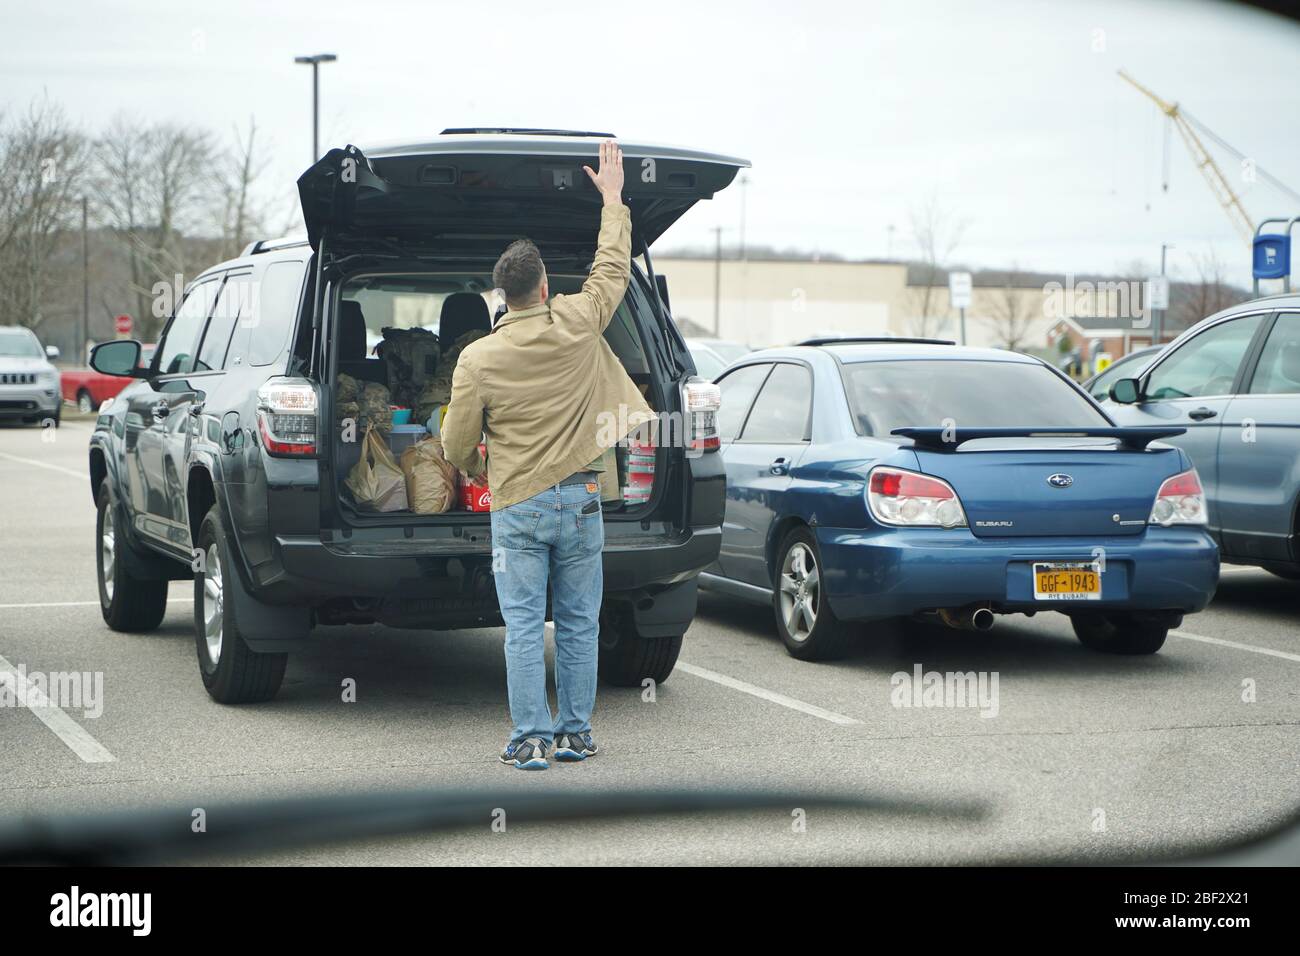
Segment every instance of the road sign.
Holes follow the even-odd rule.
[[[969,308],[971,304],[972,290],[972,275],[968,272],[950,272],[949,277],[949,283],[951,307],[959,309]]]
[[[1286,278],[1290,273],[1290,236],[1283,234],[1262,234],[1254,236],[1253,245],[1252,270],[1254,279],[1269,279]]]
[[[1150,309],[1157,310],[1167,310],[1169,306],[1169,284],[1166,276],[1153,276],[1147,280],[1147,304]]]
[[[123,314],[115,317],[115,330],[120,335],[130,335],[133,325],[131,316]]]

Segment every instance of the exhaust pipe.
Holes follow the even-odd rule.
[[[985,632],[991,630],[995,623],[995,615],[989,608],[981,606],[968,606],[961,608],[941,608],[938,613],[941,620],[948,626],[955,629],[980,631]]]

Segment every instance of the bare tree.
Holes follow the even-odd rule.
[[[1225,279],[1225,267],[1217,252],[1212,248],[1203,255],[1192,252],[1193,278],[1183,285],[1179,299],[1171,310],[1171,317],[1177,325],[1171,325],[1171,329],[1185,329],[1204,318],[1241,301],[1241,295]]]
[[[0,115],[0,324],[18,323],[36,329],[47,316],[43,311],[55,275],[51,266],[62,237],[73,227],[79,210],[86,139],[69,121],[60,106],[44,98],[34,101],[25,113],[10,120]]]
[[[160,329],[163,317],[153,316],[154,284],[192,275],[189,266],[199,262],[185,236],[198,233],[208,220],[216,149],[208,132],[166,122],[146,126],[126,116],[115,117],[97,143],[95,170],[96,193],[102,219],[128,246],[128,266],[136,319],[143,335],[152,339]]]
[[[999,347],[1018,352],[1029,344],[1029,335],[1033,324],[1034,314],[1030,297],[1024,294],[1024,277],[1017,263],[1005,274],[1003,285],[992,294],[985,320],[992,330],[994,344]]]
[[[965,229],[965,223],[953,220],[940,208],[935,197],[931,196],[924,205],[913,209],[910,214],[913,236],[919,256],[915,271],[915,282],[910,283],[908,299],[911,314],[907,318],[910,333],[922,337],[931,337],[938,333],[947,321],[948,305],[944,280],[947,264],[958,245]]]
[[[234,258],[248,243],[266,232],[264,209],[253,194],[257,184],[267,164],[255,150],[257,127],[254,119],[250,118],[246,138],[236,130],[234,146],[221,156],[215,175],[216,196],[218,207],[217,216],[221,238],[219,254],[222,259]]]

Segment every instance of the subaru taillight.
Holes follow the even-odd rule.
[[[903,469],[881,466],[871,470],[868,479],[867,499],[872,516],[880,523],[897,526],[922,526],[951,528],[967,526],[967,520],[960,502],[953,488],[943,480]]]
[[[682,386],[683,408],[687,426],[687,455],[695,455],[710,451],[717,451],[720,447],[720,438],[717,429],[717,413],[720,409],[721,399],[720,387],[714,383],[698,379],[691,379]]]
[[[312,456],[316,454],[318,399],[316,390],[312,383],[303,378],[277,377],[267,381],[258,389],[258,419],[259,431],[264,448],[272,455],[284,457]]]
[[[1206,525],[1208,518],[1204,494],[1197,472],[1194,468],[1164,480],[1159,488],[1148,523],[1168,526],[1177,524],[1190,525]]]

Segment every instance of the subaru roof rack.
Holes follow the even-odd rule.
[[[839,344],[919,344],[952,345],[956,344],[953,340],[917,337],[892,337],[878,336],[874,337],[854,336],[834,337],[822,336],[805,339],[795,344],[799,346],[817,346]]]
[[[537,135],[579,137],[615,138],[614,134],[603,132],[566,130],[547,128],[504,127],[464,127],[442,129],[442,135],[497,134]]]

